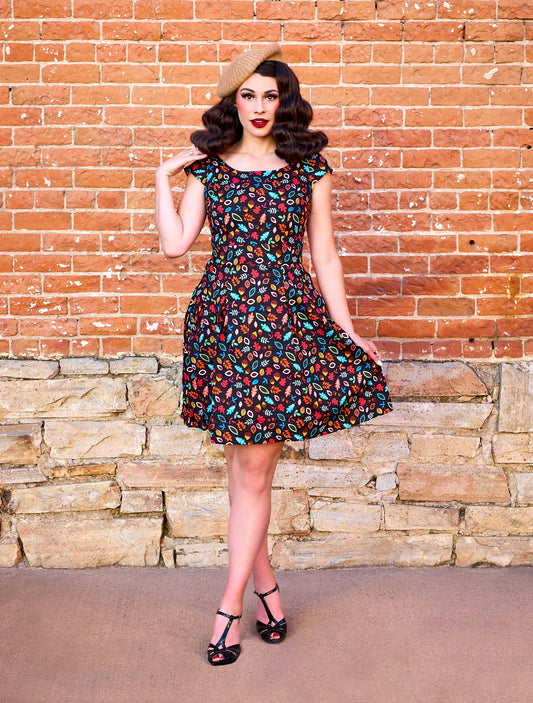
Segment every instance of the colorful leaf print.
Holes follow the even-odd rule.
[[[332,169],[320,154],[276,170],[244,172],[235,170],[219,158],[205,158],[184,168],[204,184],[207,216],[212,235],[212,252],[200,282],[195,288],[184,320],[183,405],[181,415],[186,425],[210,431],[212,443],[235,444],[264,443],[286,440],[302,440],[357,425],[378,415],[390,412],[392,408],[385,380],[380,369],[329,315],[325,303],[302,264],[303,239],[310,210],[312,185]]]

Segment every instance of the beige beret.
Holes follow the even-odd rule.
[[[231,94],[248,78],[263,61],[270,60],[280,61],[286,63],[283,57],[280,45],[277,43],[269,43],[271,44],[257,46],[237,56],[223,71],[216,89],[217,96],[221,98]]]

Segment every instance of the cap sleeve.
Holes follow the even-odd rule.
[[[326,159],[322,154],[315,154],[304,161],[305,170],[307,171],[310,184],[312,185],[328,173],[332,173],[333,171]]]
[[[207,180],[208,164],[208,158],[203,158],[183,167],[187,175],[192,174],[196,178],[205,186]]]

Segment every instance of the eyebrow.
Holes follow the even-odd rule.
[[[242,87],[240,91],[241,93],[247,91],[245,92],[249,92],[255,94],[255,92],[253,89],[245,87]],[[280,92],[276,89],[270,89],[264,92],[265,95],[272,93],[276,93]]]

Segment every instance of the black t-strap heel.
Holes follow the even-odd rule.
[[[216,644],[210,643],[207,652],[207,657],[210,664],[214,666],[227,665],[235,662],[238,658],[241,652],[241,645],[237,644],[226,647],[225,641],[230,628],[234,620],[240,619],[243,615],[229,615],[217,609],[217,613],[225,617],[229,620],[221,636]],[[218,655],[222,655],[223,659],[214,660]]]
[[[263,640],[269,643],[278,643],[284,640],[287,633],[287,623],[285,617],[278,621],[274,618],[271,611],[266,603],[265,598],[276,591],[279,591],[279,587],[276,582],[276,586],[268,592],[261,594],[254,590],[254,592],[260,599],[264,607],[269,620],[268,624],[263,623],[257,619],[256,623],[256,627],[259,634]]]

